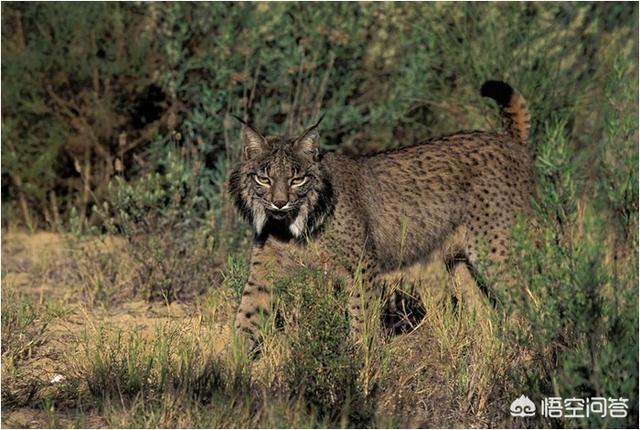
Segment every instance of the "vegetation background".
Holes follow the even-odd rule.
[[[223,427],[395,426],[638,427],[638,3],[12,3],[2,2],[2,421],[4,426]],[[349,349],[343,298],[325,290],[320,274],[303,272],[298,277],[280,280],[277,306],[284,311],[284,321],[269,321],[263,356],[255,363],[245,361],[233,350],[219,353],[232,336],[228,327],[246,275],[250,232],[236,217],[224,192],[224,180],[239,151],[237,114],[266,133],[297,133],[326,112],[321,128],[323,149],[363,155],[463,129],[500,129],[497,107],[478,95],[479,84],[490,78],[509,81],[527,98],[532,115],[531,149],[538,174],[537,233],[523,225],[509,266],[517,285],[499,293],[496,313],[482,320],[440,298],[446,285],[440,268],[426,268],[415,281],[397,281],[404,305],[419,303],[425,318],[400,313],[401,334],[373,325],[362,350]],[[627,418],[510,418],[507,406],[523,393],[538,403],[546,396],[628,398]],[[513,308],[522,316],[517,323],[506,317]]]

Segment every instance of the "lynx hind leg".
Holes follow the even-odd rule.
[[[507,288],[518,285],[509,264],[509,256],[514,248],[513,227],[516,222],[517,210],[503,210],[505,211],[489,212],[469,220],[468,230],[472,234],[466,239],[465,248],[471,266],[474,270],[474,275],[486,288],[486,292],[494,302],[500,301],[500,296],[507,292]],[[516,209],[525,205],[519,200],[515,198],[514,203]],[[482,280],[477,274],[483,275]]]
[[[507,262],[511,244],[511,227],[515,221],[515,215],[510,212],[494,213],[492,219],[488,221],[489,214],[482,216],[471,217],[467,225],[458,227],[447,243],[447,251],[445,255],[445,261],[455,287],[465,301],[477,310],[481,309],[477,306],[480,302],[495,306],[500,300],[499,296],[509,286],[515,285],[515,280],[511,274]],[[476,288],[470,286],[472,278]]]
[[[474,271],[465,255],[459,255],[445,257],[445,263],[450,279],[451,286],[454,294],[458,302],[464,307],[469,309],[477,314],[485,313],[489,306],[488,298],[480,286]]]
[[[466,228],[462,226],[457,228],[454,233],[445,244],[443,252],[443,256],[445,265],[450,278],[450,283],[453,292],[457,300],[464,306],[479,315],[484,314],[488,311],[489,305],[488,298],[483,291],[483,286],[474,265],[477,262],[474,251],[468,247],[470,237]]]

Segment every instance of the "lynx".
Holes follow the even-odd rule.
[[[427,260],[436,251],[441,252],[452,277],[461,267],[476,268],[482,255],[497,264],[505,259],[509,248],[510,232],[518,215],[529,211],[534,185],[531,160],[526,147],[531,120],[524,98],[508,84],[498,81],[486,81],[481,88],[481,95],[494,99],[501,109],[505,133],[493,133],[482,131],[461,132],[367,157],[354,158],[334,153],[320,154],[318,123],[296,137],[264,136],[243,122],[241,133],[243,158],[230,175],[229,190],[240,213],[256,229],[251,255],[250,272],[236,316],[235,328],[245,333],[253,348],[259,345],[261,320],[271,312],[273,270],[287,276],[301,264],[322,269],[345,279],[350,287],[349,314],[352,333],[357,336],[362,328],[364,314],[375,293],[381,274]]]

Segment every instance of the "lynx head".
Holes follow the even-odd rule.
[[[318,122],[297,137],[264,136],[246,124],[242,124],[241,137],[243,157],[232,173],[230,179],[230,190],[236,205],[247,220],[252,223],[259,236],[269,220],[285,224],[293,237],[299,237],[306,231],[310,232],[319,227],[327,213],[330,199],[330,188],[320,162]]]

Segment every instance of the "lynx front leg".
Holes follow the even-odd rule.
[[[369,326],[373,321],[375,305],[377,298],[376,289],[377,271],[377,267],[373,260],[368,259],[358,264],[357,269],[350,282],[349,301],[350,333],[355,340],[360,339]]]
[[[272,294],[266,274],[266,265],[271,261],[272,253],[269,249],[264,246],[255,246],[252,251],[249,278],[244,287],[240,304],[236,315],[235,324],[236,331],[247,340],[247,345],[250,350],[254,350],[259,344],[261,335],[261,328],[264,321],[271,314]]]

